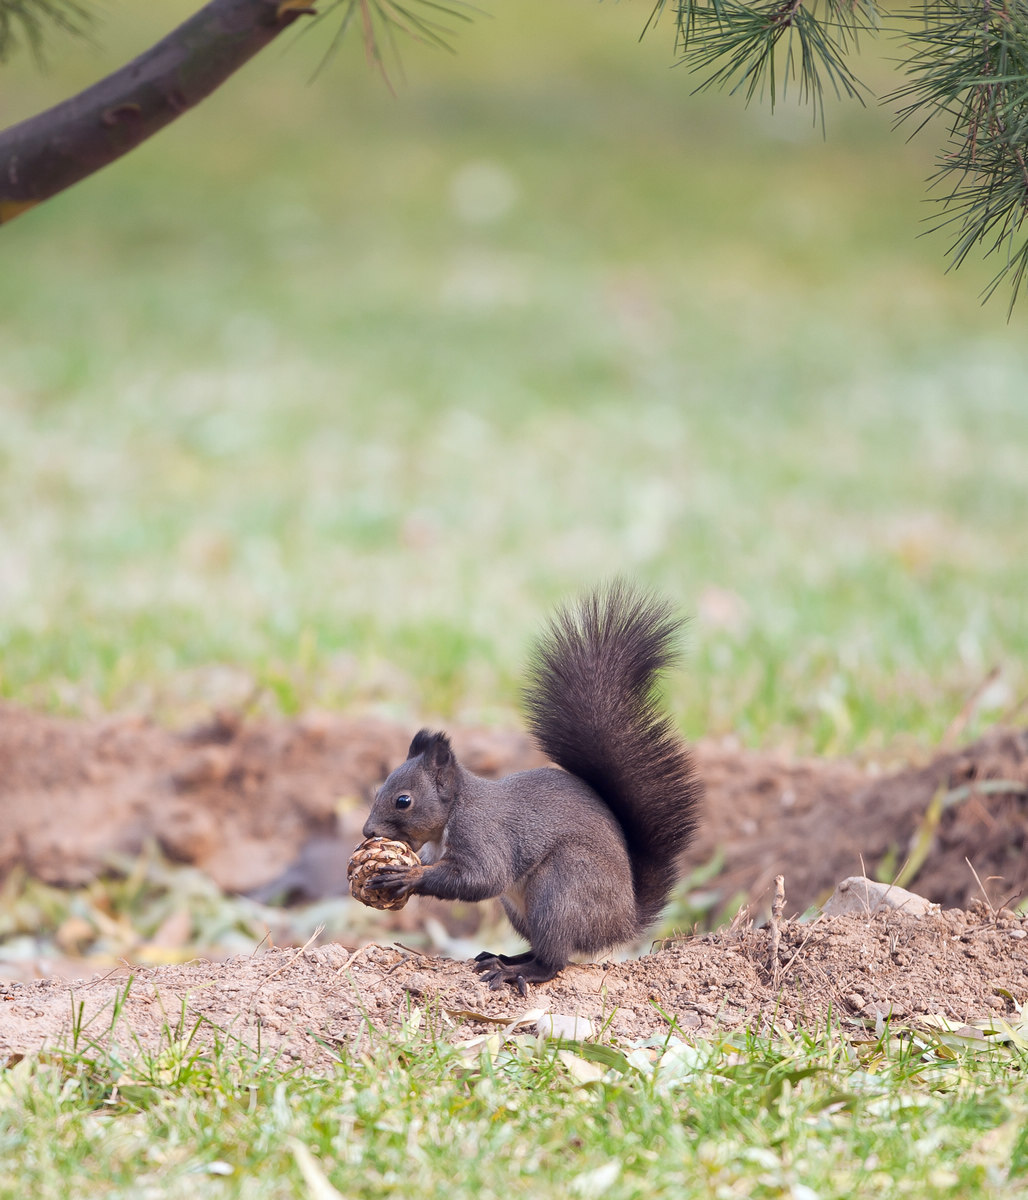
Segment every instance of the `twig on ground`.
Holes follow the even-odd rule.
[[[781,936],[780,923],[783,913],[785,897],[784,884],[784,877],[781,873],[774,877],[774,898],[771,906],[770,917],[770,940],[768,968],[773,986],[777,988],[781,972],[778,957]]]
[[[433,960],[433,956],[419,949],[414,948],[398,942],[392,943],[406,953],[400,956],[397,960],[385,970],[384,975],[390,975],[401,966],[405,963],[409,961],[410,956],[416,956],[429,961]],[[434,969],[439,969],[437,965]]]
[[[411,954],[427,959],[433,958],[433,955],[415,947],[411,947],[403,943],[396,941],[394,944],[403,950]]]
[[[336,969],[335,973],[340,976],[351,967],[357,958],[375,943],[366,943],[351,952],[341,966]]]

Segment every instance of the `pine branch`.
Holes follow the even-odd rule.
[[[1028,113],[1028,0],[926,0],[916,14],[905,12],[896,18],[910,48],[906,68],[911,82],[887,98],[899,104],[899,121],[917,122],[915,132],[941,114],[950,132],[929,185],[944,192],[937,199],[941,212],[931,228],[948,230],[952,238],[949,254],[956,268],[976,249],[1002,262],[984,294],[990,297],[1005,280],[1011,285],[1011,306],[1028,285]],[[697,90],[718,87],[768,99],[772,107],[793,83],[823,126],[825,93],[862,100],[863,87],[848,64],[862,34],[879,29],[879,15],[871,0],[657,0],[646,27],[651,28],[671,6],[674,12],[676,48],[684,64],[705,74]]]
[[[468,20],[462,0],[334,0],[325,10],[317,0],[208,0],[193,16],[129,64],[56,107],[0,132],[0,225],[116,160],[202,100],[299,17],[344,10],[337,41],[355,16],[360,21],[368,58],[382,66],[381,39],[399,32],[436,45],[444,45],[446,30],[439,14],[456,15]],[[80,11],[78,0],[0,0],[0,21],[23,5]]]
[[[91,10],[77,0],[0,0],[0,62],[6,62],[15,50],[24,45],[29,48],[38,61],[43,61],[46,36],[56,28],[80,37],[87,34],[94,20]]]
[[[948,230],[954,235],[949,251],[953,267],[959,267],[976,247],[1003,260],[984,294],[987,299],[1005,280],[1011,287],[1011,307],[1028,284],[1028,238],[1021,231],[1028,212],[1028,10],[1022,0],[933,0],[911,37],[915,50],[906,69],[912,81],[890,97],[900,103],[900,121],[916,120],[920,129],[935,113],[946,116],[950,132],[930,184],[946,192],[937,199],[943,213],[931,228]]]
[[[71,98],[0,133],[0,225],[119,158],[202,100],[303,13],[311,11],[304,0],[208,0],[207,4],[166,37],[125,66]]]
[[[387,57],[400,71],[401,61],[395,40],[398,33],[437,49],[453,52],[454,22],[470,23],[476,10],[463,0],[331,0],[317,15],[312,25],[340,13],[342,18],[314,75],[319,74],[339,49],[350,27],[355,21],[359,24],[367,58],[382,75],[390,84]]]
[[[849,66],[848,59],[857,49],[860,34],[878,28],[877,11],[869,0],[761,0],[755,4],[737,0],[677,0],[675,7],[676,48],[685,66],[706,74],[697,91],[720,86],[745,95],[747,102],[757,96],[766,98],[772,108],[796,85],[803,100],[812,104],[815,118],[823,125],[825,90],[862,101],[865,89]],[[664,11],[668,0],[658,0],[647,27],[652,26]]]

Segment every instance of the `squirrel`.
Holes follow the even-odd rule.
[[[422,729],[413,737],[407,760],[390,773],[377,795],[362,834],[404,841],[416,852],[429,845],[420,865],[384,869],[375,874],[372,885],[396,896],[419,894],[452,900],[477,901],[498,896],[514,929],[529,942],[530,950],[517,956],[479,953],[474,967],[495,990],[508,983],[527,996],[527,984],[549,981],[576,955],[589,956],[636,939],[657,920],[679,876],[679,856],[694,833],[702,790],[688,750],[654,691],[658,676],[678,658],[673,645],[681,625],[669,603],[619,581],[557,612],[534,648],[523,696],[528,725],[540,749],[558,766],[530,769],[493,781],[477,776],[459,764],[446,734]]]

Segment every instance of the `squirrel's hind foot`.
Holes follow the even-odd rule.
[[[531,953],[510,958],[499,956],[478,957],[475,969],[489,985],[492,990],[500,990],[505,984],[512,986],[525,998],[528,994],[527,984],[545,982],[555,977],[562,968],[563,964],[553,965],[544,962]]]
[[[477,972],[480,973],[496,965],[508,966],[528,962],[536,956],[530,950],[517,955],[510,956],[482,950],[473,960],[476,965],[472,968]]]

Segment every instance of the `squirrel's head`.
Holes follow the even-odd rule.
[[[410,746],[407,760],[392,772],[377,793],[372,810],[363,828],[363,837],[383,836],[407,843],[417,852],[426,842],[441,840],[457,788],[458,768],[448,737],[444,734],[423,729],[416,734]]]

